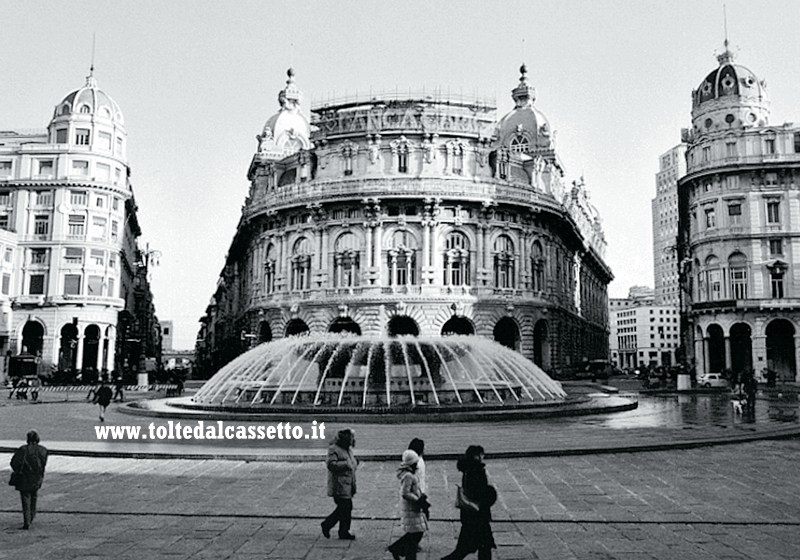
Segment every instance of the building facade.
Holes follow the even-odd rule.
[[[285,89],[279,95],[280,111],[266,122],[248,173],[250,190],[216,290],[201,321],[197,352],[199,368],[212,372],[254,343],[306,332],[350,332],[374,335],[408,335],[475,334],[491,338],[528,356],[545,369],[565,367],[582,359],[608,357],[607,285],[612,277],[604,259],[605,241],[598,214],[589,202],[583,179],[567,185],[548,121],[534,105],[534,92],[523,65],[519,84],[511,91],[516,108],[498,120],[493,102],[432,94],[375,94],[314,106],[310,123],[301,111],[301,95],[290,69]]]
[[[652,221],[654,268],[654,292],[656,304],[679,307],[679,284],[677,260],[678,210],[678,179],[686,174],[685,144],[679,144],[660,156],[659,161],[659,170],[656,174],[656,195],[652,201]]]
[[[798,345],[794,341],[800,325],[800,266],[800,220],[800,129],[791,124],[773,125],[769,122],[770,106],[765,83],[746,67],[736,64],[727,46],[718,59],[719,64],[692,94],[692,127],[682,133],[687,146],[687,174],[679,180],[679,260],[685,311],[684,341],[694,358],[696,373],[754,369],[762,377],[768,368],[778,373],[778,379],[797,380]]]
[[[615,308],[610,314],[611,337],[610,342],[612,363],[621,369],[633,369],[644,365],[651,366],[671,366],[676,364],[676,352],[680,344],[679,315],[677,307],[644,303],[631,302],[631,306]]]
[[[0,243],[3,247],[2,280],[0,339],[4,356],[23,356],[36,361],[40,375],[59,371],[70,377],[82,372],[112,371],[135,367],[148,332],[141,332],[140,324],[154,321],[153,309],[136,309],[136,300],[150,291],[146,275],[141,274],[142,256],[135,239],[141,234],[126,153],[127,137],[123,115],[118,105],[100,88],[91,72],[84,86],[68,94],[57,104],[46,131],[0,131]]]

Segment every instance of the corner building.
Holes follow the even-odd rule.
[[[374,94],[314,106],[310,123],[301,112],[301,93],[295,83],[293,70],[279,96],[280,110],[265,125],[249,170],[250,189],[217,289],[203,318],[197,355],[211,372],[254,343],[306,332],[351,332],[369,335],[407,335],[474,334],[493,339],[524,354],[545,369],[562,368],[586,358],[606,358],[608,351],[607,285],[613,276],[603,259],[606,245],[598,214],[590,204],[582,179],[567,187],[549,123],[534,105],[535,96],[523,65],[519,83],[512,92],[515,108],[497,121],[493,102],[429,94]]]
[[[719,64],[692,93],[692,128],[682,133],[687,146],[687,173],[679,182],[679,242],[685,342],[694,355],[696,373],[753,369],[760,377],[770,368],[784,381],[800,380],[797,375],[798,349],[796,338],[800,324],[800,216],[800,129],[789,123],[775,126],[769,123],[770,106],[765,83],[746,67],[736,64],[728,46],[718,58]]]
[[[4,355],[35,358],[40,375],[60,371],[75,377],[76,373],[136,369],[138,360],[158,335],[153,308],[138,304],[150,291],[136,239],[141,234],[126,153],[127,135],[122,111],[113,99],[99,88],[92,72],[83,87],[74,90],[57,103],[46,131],[0,131],[0,243],[3,247],[2,280],[0,341]]]

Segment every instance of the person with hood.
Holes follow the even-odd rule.
[[[477,551],[479,560],[492,560],[492,549],[496,547],[490,524],[491,520],[491,507],[496,502],[497,496],[495,488],[489,484],[483,460],[484,456],[484,450],[481,446],[471,445],[457,463],[457,468],[462,474],[462,488],[465,500],[471,503],[474,507],[465,506],[460,508],[461,528],[455,550],[441,560],[462,560],[468,555]]]
[[[352,499],[356,492],[356,471],[358,462],[353,453],[352,449],[355,445],[355,439],[354,432],[350,429],[345,429],[338,432],[335,440],[329,447],[327,458],[328,481],[327,488],[328,496],[332,496],[337,507],[321,524],[322,532],[325,538],[330,538],[330,531],[338,522],[339,526],[338,532],[339,539],[346,540],[354,540],[355,536],[350,531],[352,508]]]
[[[408,560],[417,560],[417,548],[427,528],[427,517],[424,512],[429,506],[426,495],[422,492],[417,471],[420,458],[415,451],[408,449],[402,453],[402,461],[396,475],[400,482],[400,505],[402,526],[405,532],[403,536],[388,547],[388,551],[392,554],[393,560],[399,560],[402,556]]]
[[[36,515],[37,495],[43,481],[48,453],[44,446],[39,445],[40,439],[38,433],[34,430],[27,432],[27,444],[20,447],[13,455],[10,463],[12,470],[12,483],[20,494],[21,498],[24,524],[22,529],[28,530]]]

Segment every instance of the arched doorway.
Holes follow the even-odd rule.
[[[475,333],[472,323],[465,317],[453,316],[444,324],[441,330],[441,334],[444,336],[449,335],[474,335]]]
[[[752,350],[751,329],[749,325],[745,323],[735,323],[730,330],[731,362],[731,368],[734,373],[738,374],[741,379],[741,373],[752,369]]]
[[[69,371],[74,372],[76,368],[78,336],[78,330],[76,326],[70,323],[63,326],[60,333],[60,339],[58,365],[59,371]]]
[[[419,336],[419,328],[416,322],[411,317],[404,315],[396,315],[389,320],[387,327],[388,335],[392,337],[397,336],[402,336],[406,335],[415,336]]]
[[[37,356],[41,356],[43,347],[44,329],[43,325],[36,321],[29,321],[23,326],[22,334],[21,353],[31,354]]]
[[[272,340],[272,333],[271,329],[269,325],[266,321],[262,321],[259,326],[259,342],[261,343],[268,342]]]
[[[100,329],[97,325],[94,324],[87,326],[84,332],[83,353],[82,369],[87,370],[91,369],[96,371],[97,367],[100,338]]]
[[[550,366],[550,348],[548,336],[548,325],[546,320],[542,319],[537,322],[535,326],[533,335],[534,341],[534,363],[544,369],[548,369]]]
[[[725,356],[724,335],[721,326],[712,323],[707,329],[707,340],[708,356],[707,372],[721,373],[725,368]]]
[[[354,320],[349,317],[340,317],[332,322],[328,330],[331,333],[351,333],[357,335],[361,335],[361,330],[358,324]]]
[[[503,317],[495,326],[493,332],[494,340],[502,345],[519,352],[520,340],[520,331],[516,321],[509,317]]]
[[[777,379],[781,381],[794,381],[796,374],[795,349],[794,340],[795,328],[787,319],[775,319],[768,324],[766,330],[767,358],[767,367],[777,373]]]
[[[285,331],[285,336],[292,336],[308,334],[310,330],[306,323],[300,319],[292,319],[287,323]]]

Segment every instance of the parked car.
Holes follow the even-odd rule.
[[[728,386],[728,380],[723,377],[721,373],[706,373],[698,375],[697,382],[698,387],[712,388],[710,387],[727,388]]]

